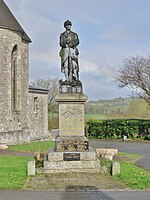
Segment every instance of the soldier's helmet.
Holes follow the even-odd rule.
[[[68,26],[66,25],[71,25],[72,27],[72,25],[71,21],[67,20],[64,22],[64,27]]]

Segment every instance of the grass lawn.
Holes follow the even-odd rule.
[[[126,183],[130,188],[135,189],[150,189],[150,172],[148,172],[137,167],[130,163],[126,162],[121,162],[121,174],[118,176],[120,180]]]
[[[116,155],[115,160],[119,161],[121,165],[121,172],[119,176],[117,176],[121,181],[127,184],[127,186],[133,189],[150,189],[150,172],[147,171],[135,166],[134,163],[142,156],[140,156],[137,154],[131,154],[123,152],[118,152],[117,157]]]
[[[50,141],[46,142],[34,142],[21,145],[19,145],[9,146],[9,150],[19,151],[30,152],[40,152],[42,153],[47,152],[50,147],[54,147],[54,142]]]
[[[120,163],[120,161],[125,161],[133,164],[141,158],[143,156],[141,156],[137,154],[131,154],[123,152],[118,152],[117,156],[116,157]]]
[[[123,152],[119,152],[118,151],[117,156],[122,156],[135,157],[139,157],[139,155],[138,154],[134,154]]]
[[[27,175],[27,164],[28,160],[32,160],[31,159],[30,157],[24,157],[6,156],[0,156],[0,189],[22,189],[24,185]]]
[[[119,152],[115,157],[113,161],[112,161],[105,159],[101,159],[101,164],[102,166],[106,166],[109,172],[111,171],[111,164],[116,160],[120,163],[121,167],[121,171],[120,175],[112,177],[115,179],[119,179],[120,180],[128,186],[129,188],[134,189],[150,189],[150,172],[147,171],[135,166],[134,163],[142,156],[140,156],[136,154],[132,154],[121,152]]]

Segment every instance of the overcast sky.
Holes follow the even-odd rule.
[[[121,65],[123,59],[137,55],[144,56],[150,56],[150,0],[5,0],[6,3],[33,42],[30,45],[30,61],[29,65],[30,71],[30,82],[36,78],[57,77],[60,79],[64,79],[64,75],[60,71],[59,40],[60,33],[64,31],[63,25],[65,20],[68,19],[73,22],[72,30],[78,33],[80,41],[79,47],[80,79],[83,83],[83,87],[84,93],[89,96],[89,100],[107,99],[121,97],[128,97],[131,95],[131,91],[127,89],[119,89],[113,81],[113,78]]]

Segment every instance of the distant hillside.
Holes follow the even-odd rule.
[[[85,108],[85,113],[102,114],[107,116],[110,112],[116,111],[119,112],[126,112],[124,111],[128,110],[129,106],[131,102],[132,98],[117,98],[113,99],[109,99],[105,100],[100,99],[96,101],[90,101],[86,103]]]
[[[114,103],[112,104],[117,103],[127,102],[132,100],[132,98],[124,98],[118,97],[120,98],[108,99],[100,99],[96,101],[88,101],[88,103],[99,103],[104,104],[109,103],[107,104],[112,103]]]

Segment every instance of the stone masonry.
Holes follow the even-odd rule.
[[[39,140],[48,137],[49,134],[47,130],[48,130],[48,107],[47,98],[47,94],[38,93],[34,93],[30,91],[29,92],[29,124],[30,136],[32,140]],[[37,110],[35,110],[34,106],[34,100],[36,97],[38,101],[37,104]]]
[[[14,32],[4,29],[0,29],[0,64],[0,71],[1,69],[0,78],[0,132],[2,137],[0,138],[0,142],[4,142],[3,141],[7,143],[9,140],[9,136],[13,131],[13,134],[18,134],[22,132],[22,130],[27,128],[28,126],[28,116],[25,114],[28,109],[27,110],[28,92],[28,44],[24,42],[22,42],[22,40],[19,35]],[[17,52],[18,52],[17,63],[17,79],[16,77],[17,82],[16,85],[18,94],[17,99],[19,103],[19,105],[18,109],[14,111],[11,106],[12,106],[11,91],[11,54],[13,49],[16,44],[18,49]]]

